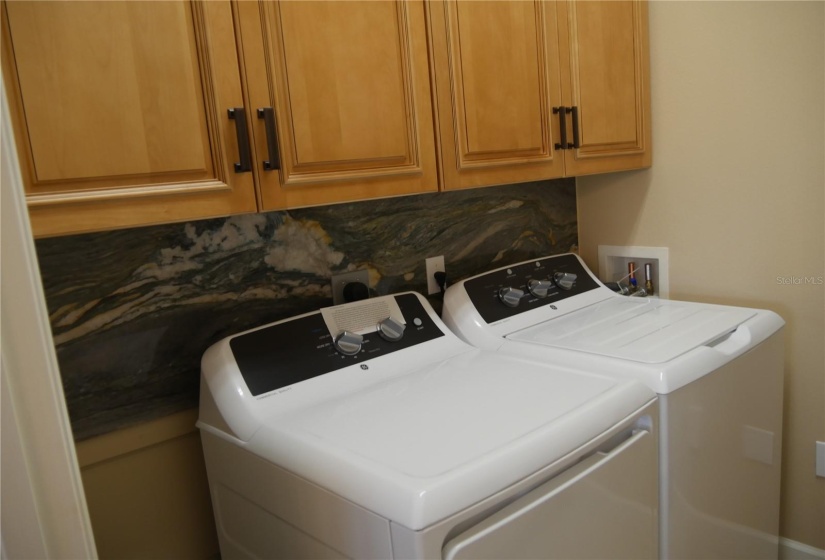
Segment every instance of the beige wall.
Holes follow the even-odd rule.
[[[220,557],[199,433],[195,428],[198,410],[189,410],[136,426],[113,432],[77,443],[77,454],[98,553],[101,559],[148,559],[201,560]]]
[[[690,2],[653,0],[650,6],[650,26],[654,165],[650,170],[577,179],[581,254],[591,266],[597,266],[597,245],[669,246],[671,298],[725,303],[773,309],[787,320],[781,533],[785,537],[825,550],[825,479],[814,477],[814,441],[825,441],[825,285],[780,283],[778,277],[825,277],[825,2]]]

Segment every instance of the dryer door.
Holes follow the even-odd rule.
[[[654,436],[648,431],[640,430],[608,452],[598,452],[570,468],[450,541],[444,547],[442,557],[447,560],[472,559],[528,558],[545,559],[600,558],[655,559],[658,554],[657,493],[657,477],[656,446]]]

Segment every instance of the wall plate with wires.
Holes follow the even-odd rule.
[[[339,305],[354,300],[346,297],[348,289],[359,288],[360,293],[366,290],[367,297],[369,297],[369,272],[366,268],[361,270],[353,271],[333,275],[331,279],[331,287],[333,299],[333,305]]]
[[[654,296],[665,299],[669,298],[669,283],[668,270],[669,250],[665,247],[616,246],[598,245],[599,267],[598,277],[604,282],[620,282],[624,285],[628,285],[628,264],[634,261],[636,269],[636,278],[639,287],[644,287],[645,281],[645,264],[651,263],[654,291]]]

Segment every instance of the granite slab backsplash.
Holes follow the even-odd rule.
[[[37,240],[36,245],[66,398],[75,438],[79,440],[197,406],[200,358],[205,349],[220,338],[256,326],[331,305],[330,275],[367,267],[374,296],[409,290],[426,293],[424,258],[444,254],[449,282],[521,260],[576,250],[577,236],[575,184],[573,179],[559,180],[362,202]]]

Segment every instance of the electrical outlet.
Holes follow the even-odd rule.
[[[443,256],[426,258],[425,263],[428,290],[428,295],[436,294],[440,292],[440,288],[434,277],[435,272],[445,272],[445,264]]]
[[[348,283],[360,283],[369,291],[369,271],[365,269],[360,270],[333,275],[331,279],[331,286],[333,298],[333,305],[337,305],[347,303],[346,299],[344,295],[344,290]]]

